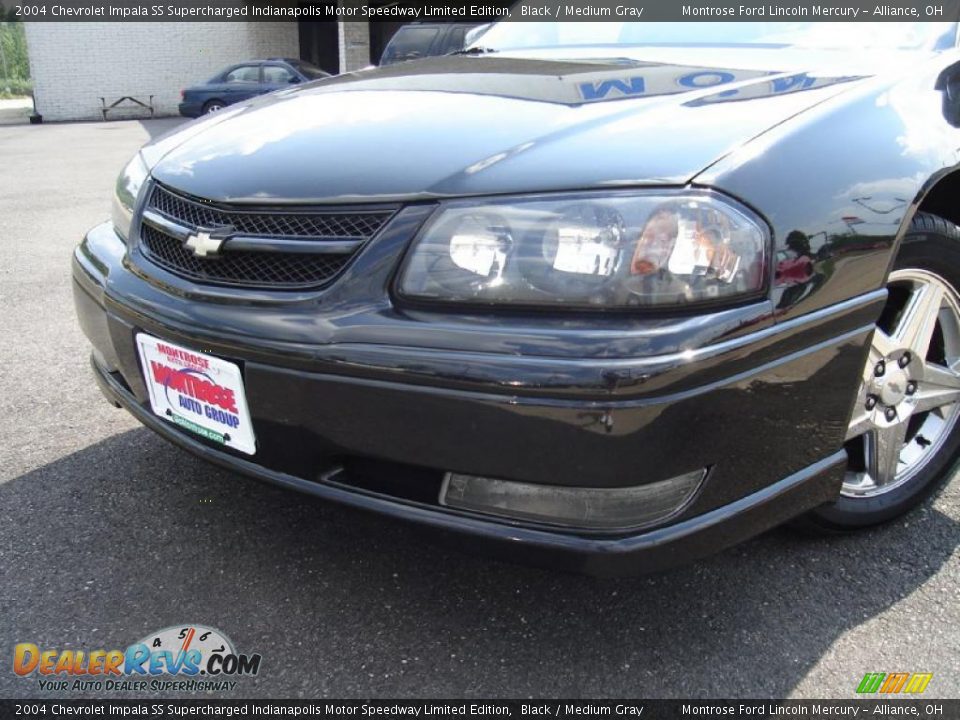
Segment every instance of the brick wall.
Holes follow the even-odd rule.
[[[208,79],[224,66],[249,59],[267,57],[299,57],[297,22],[151,23],[28,23],[26,28],[31,74],[34,84],[37,111],[47,120],[100,119],[100,96],[106,97],[109,103],[127,94],[144,100],[152,93],[158,116],[176,114],[181,88]]]

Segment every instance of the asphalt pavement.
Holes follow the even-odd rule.
[[[88,367],[88,347],[73,314],[69,265],[71,251],[85,230],[107,217],[115,174],[140,144],[178,121],[155,121],[0,127],[0,668],[0,697],[55,697],[39,690],[36,678],[17,678],[11,670],[13,645],[24,641],[58,649],[120,649],[162,627],[198,622],[224,631],[240,651],[264,656],[258,677],[242,681],[228,697],[851,697],[865,672],[933,672],[926,697],[960,698],[960,479],[908,518],[883,528],[850,537],[810,538],[782,529],[693,565],[653,576],[603,581],[487,560],[435,542],[417,530],[286,491],[210,466],[165,442],[101,399]]]

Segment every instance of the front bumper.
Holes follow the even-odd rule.
[[[319,496],[486,542],[490,553],[599,575],[651,571],[714,552],[763,531],[837,496],[845,464],[842,442],[869,335],[883,301],[882,291],[779,326],[763,319],[769,308],[746,308],[705,318],[664,320],[633,330],[638,342],[681,343],[670,351],[642,357],[607,357],[595,348],[616,346],[605,320],[536,337],[508,318],[496,323],[399,313],[388,306],[388,270],[383,270],[383,300],[363,309],[332,292],[317,302],[300,299],[278,308],[259,298],[197,297],[205,292],[152,269],[148,276],[108,225],[93,229],[74,255],[73,273],[76,302],[82,328],[93,343],[96,377],[107,396],[174,443],[223,466]],[[698,495],[666,526],[631,532],[603,532],[556,528],[454,510],[437,504],[435,482],[447,471],[551,485],[621,487],[659,481],[701,468],[711,469]],[[134,335],[140,331],[229,359],[242,365],[247,396],[260,447],[251,459],[197,439],[151,413],[135,349]],[[364,251],[355,268],[369,297],[388,239]],[[305,327],[326,342],[297,342]],[[518,337],[538,352],[516,352]]]

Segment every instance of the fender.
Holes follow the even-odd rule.
[[[942,80],[946,71],[960,65],[958,53],[950,51],[908,69],[898,77],[873,80],[790,119],[746,143],[699,174],[693,183],[721,189],[752,206],[770,222],[774,237],[772,297],[776,321],[780,322],[883,288],[900,243],[917,209],[939,181],[960,169],[960,130],[953,124],[947,96],[949,84]]]

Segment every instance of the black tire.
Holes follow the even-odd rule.
[[[227,105],[221,100],[217,99],[213,99],[204,104],[202,110],[202,114],[204,115],[219,111]]]
[[[831,533],[852,531],[888,522],[907,513],[944,486],[956,470],[960,451],[960,423],[958,423],[939,449],[919,472],[902,485],[886,493],[871,497],[852,497],[841,495],[836,502],[817,508],[801,518],[797,525],[803,529]],[[940,217],[924,213],[917,213],[903,241],[892,270],[911,269],[925,270],[938,275],[956,290],[960,292],[960,228]]]

